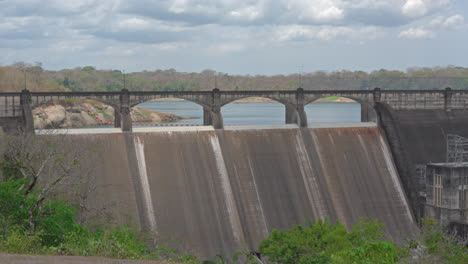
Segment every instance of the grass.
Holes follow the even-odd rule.
[[[328,96],[330,97],[320,98],[323,100],[335,100],[343,97],[335,96]]]
[[[105,117],[110,117],[110,115],[102,109],[98,108],[95,109]]]
[[[136,108],[141,115],[147,117],[151,117],[152,113],[156,113],[155,112],[140,108]]]

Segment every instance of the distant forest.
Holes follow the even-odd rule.
[[[410,68],[405,71],[386,70],[382,69],[370,72],[345,70],[332,72],[319,71],[308,73],[284,75],[232,75],[207,69],[199,73],[193,72],[178,72],[174,69],[124,73],[119,70],[99,70],[91,66],[80,67],[55,71],[44,70],[41,63],[30,64],[22,62],[18,62],[8,66],[0,66],[0,92],[18,92],[26,87],[31,91],[119,91],[125,87],[130,90],[151,91],[173,91],[210,90],[216,87],[222,90],[288,90],[302,87],[307,90],[312,89],[316,90],[337,89],[341,90],[356,89],[372,89],[376,87],[383,89],[441,89],[448,87],[455,89],[468,89],[468,68],[454,66],[427,68]]]

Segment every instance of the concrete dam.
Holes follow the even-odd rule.
[[[96,187],[89,198],[94,209],[107,216],[117,224],[129,223],[180,250],[204,257],[212,257],[218,254],[228,255],[239,249],[256,250],[260,241],[274,229],[287,229],[293,225],[321,219],[339,220],[349,228],[362,217],[369,217],[384,222],[387,236],[398,241],[404,237],[414,237],[417,232],[416,223],[393,159],[392,152],[381,129],[373,123],[362,123],[343,127],[323,126],[312,126],[308,128],[299,128],[295,125],[286,125],[268,129],[258,129],[238,127],[226,127],[222,130],[216,130],[211,127],[191,128],[181,128],[177,131],[148,131],[135,129],[132,133],[100,133],[68,135],[78,144],[92,147],[88,162],[96,162],[92,173],[97,181]]]

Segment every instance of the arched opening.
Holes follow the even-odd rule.
[[[272,99],[261,97],[249,97],[245,98],[239,99],[223,106],[221,109],[223,120],[225,126],[234,125],[281,125],[285,124],[285,105]]]
[[[144,102],[132,107],[131,114],[133,126],[137,127],[140,126],[198,126],[203,125],[203,107],[199,104],[186,100],[172,97],[170,98],[160,98]]]
[[[65,98],[67,99],[51,100],[34,106],[32,110],[34,129],[59,129],[80,128],[113,127],[114,121],[114,107],[106,103],[84,98]]]
[[[307,104],[304,108],[307,115],[308,123],[311,124],[344,123],[376,122],[377,115],[374,109],[368,105],[359,102],[350,98],[337,96],[329,96],[331,97],[326,97],[315,100]]]

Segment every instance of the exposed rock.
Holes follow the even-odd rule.
[[[34,127],[38,129],[51,128],[89,127],[103,125],[112,125],[114,121],[114,110],[111,106],[90,100],[77,100],[76,102],[60,101],[45,105],[41,105],[33,110],[34,122]],[[134,123],[150,123],[173,122],[184,118],[173,114],[167,113],[156,112],[135,107],[131,109],[131,116]]]

